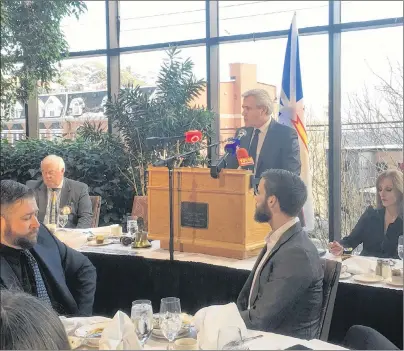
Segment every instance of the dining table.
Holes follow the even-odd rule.
[[[317,339],[305,340],[288,336],[273,333],[250,330],[247,330],[247,337],[261,335],[263,336],[248,343],[248,348],[251,350],[284,350],[296,345],[300,345],[313,350],[348,350],[342,346],[322,341]],[[113,320],[105,317],[93,316],[91,317],[76,317],[69,319],[70,318],[61,317],[62,321],[66,328],[66,332],[70,339],[75,337],[75,333],[78,328],[92,324],[95,326],[99,323],[105,324],[103,323]],[[150,337],[146,342],[144,346],[144,350],[166,350],[169,344],[166,339],[154,337],[153,332]],[[79,350],[98,350],[98,347],[93,344],[89,345],[84,342],[74,349]],[[192,338],[197,339],[197,331],[192,326],[189,330],[188,334],[180,336],[183,338]],[[74,323],[70,323],[70,320],[74,320]],[[197,348],[201,348],[199,344]],[[175,350],[175,345],[172,346]]]

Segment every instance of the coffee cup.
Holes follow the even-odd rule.
[[[198,350],[198,344],[196,339],[190,338],[180,338],[182,339],[177,339],[174,343],[174,348],[177,350]]]
[[[104,242],[105,238],[104,234],[98,234],[94,237],[96,238],[96,243],[98,244],[102,244]]]

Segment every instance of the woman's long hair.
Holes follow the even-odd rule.
[[[2,289],[0,292],[1,299],[0,314],[0,350],[70,350],[71,348],[63,325],[55,311],[51,307],[46,305],[35,297],[19,291],[14,291]]]
[[[393,185],[393,189],[397,198],[397,202],[398,214],[402,219],[403,215],[403,173],[400,171],[391,169],[383,172],[378,176],[376,183],[376,196],[377,208],[383,208],[383,207],[379,191],[379,187],[382,180],[388,178],[392,181]]]

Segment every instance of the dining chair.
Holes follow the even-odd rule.
[[[100,212],[101,202],[101,196],[90,196],[90,198],[92,205],[92,209],[93,215],[91,227],[94,228],[98,227],[99,221]]]
[[[320,316],[320,326],[318,334],[318,338],[323,341],[328,341],[328,337],[331,323],[336,296],[342,264],[338,261],[323,259],[321,259],[321,264],[323,268],[324,272],[323,285],[323,299],[321,311]]]

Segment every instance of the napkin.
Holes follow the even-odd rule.
[[[353,256],[343,261],[343,265],[347,265],[347,272],[348,272],[355,275],[358,274],[365,274],[375,272],[377,262],[374,260],[366,257],[358,256]]]
[[[66,245],[70,247],[70,248],[77,249],[86,244],[87,242],[87,236],[89,235],[81,230],[75,230],[73,229],[69,230],[60,228],[56,229],[56,230],[54,235],[61,241]]]
[[[213,350],[217,349],[217,342],[219,330],[224,327],[233,326],[239,327],[243,338],[247,336],[247,329],[235,303],[230,303],[226,305],[215,305],[203,308],[196,313],[194,319],[195,327],[198,332],[197,339],[202,350]]]
[[[142,350],[142,347],[135,332],[134,326],[130,318],[122,311],[118,311],[112,320],[103,331],[99,343],[99,350]]]

